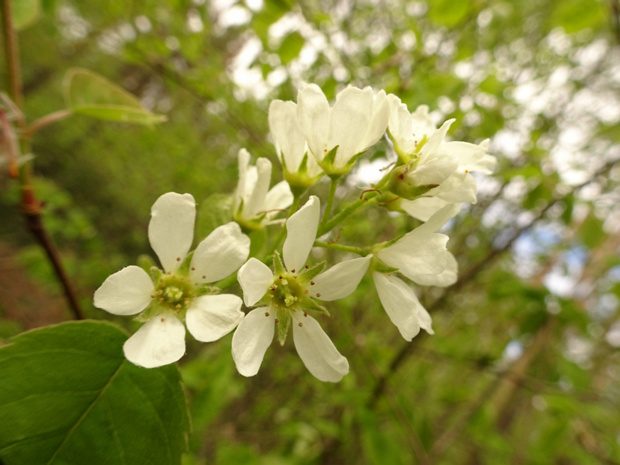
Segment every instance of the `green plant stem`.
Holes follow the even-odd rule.
[[[328,222],[333,206],[338,183],[340,176],[331,176],[330,179],[330,188],[327,202],[322,220],[320,225],[324,225]]]
[[[24,130],[23,135],[24,139],[30,139],[36,132],[50,124],[55,122],[66,118],[72,115],[72,112],[69,110],[61,110],[56,112],[49,114],[37,120],[31,124]]]
[[[345,219],[361,207],[376,202],[378,199],[379,193],[374,191],[365,193],[358,199],[348,205],[328,221],[320,225],[317,236],[319,237],[330,231]]]
[[[350,246],[334,243],[330,243],[315,241],[314,244],[315,247],[319,247],[347,252],[353,253],[362,256],[366,256],[369,252],[368,250],[360,247]]]

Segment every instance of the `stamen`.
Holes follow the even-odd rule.
[[[269,312],[265,312],[265,316],[268,317],[270,315]]]
[[[178,257],[177,256],[176,261],[180,261],[181,259],[182,258]]]
[[[276,318],[275,321],[275,323],[279,323],[279,319]]]
[[[317,298],[321,296],[320,292],[319,294],[318,292],[316,295]]]
[[[159,321],[164,322],[165,320],[165,318],[161,318],[161,320]]]
[[[300,321],[298,324],[299,327],[302,327],[303,325]]]

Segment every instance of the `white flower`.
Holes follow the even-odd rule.
[[[336,96],[336,101],[331,108],[321,89],[313,84],[305,86],[299,91],[297,101],[297,119],[312,154],[318,163],[328,175],[340,175],[348,172],[355,161],[356,157],[378,141],[385,132],[389,117],[389,105],[384,91],[375,92],[369,87],[362,89],[347,87]],[[331,152],[337,148],[335,155]]]
[[[418,334],[421,328],[425,330],[430,334],[434,334],[431,326],[432,322],[431,317],[419,301],[412,288],[403,281],[392,274],[385,274],[377,272],[373,272],[372,276],[381,302],[392,323],[396,326],[405,340],[410,341]]]
[[[135,315],[141,313],[139,319],[146,322],[137,332],[126,341],[123,348],[126,358],[134,364],[149,368],[165,365],[179,360],[185,352],[185,329],[182,323],[184,319],[190,333],[198,340],[206,342],[215,341],[234,329],[244,316],[241,310],[242,301],[239,297],[227,294],[217,295],[205,295],[208,291],[206,284],[218,281],[233,273],[248,257],[250,242],[236,223],[229,223],[217,228],[197,246],[188,264],[186,259],[192,243],[196,211],[194,198],[189,194],[167,193],[158,198],[152,207],[148,233],[150,243],[164,270],[153,268],[151,276],[139,266],[129,266],[108,277],[94,294],[94,305],[115,315]]]
[[[294,200],[288,182],[282,181],[269,189],[271,178],[272,164],[267,158],[259,158],[255,166],[250,166],[250,154],[246,149],[240,149],[238,156],[239,179],[235,195],[234,208],[234,217],[237,222],[250,229],[261,229],[263,221],[269,221],[282,210],[290,206]]]
[[[275,255],[275,273],[266,265],[253,257],[239,269],[238,279],[243,291],[245,306],[253,306],[260,302],[259,306],[247,314],[234,333],[232,344],[232,355],[238,370],[243,376],[253,376],[258,372],[265,353],[272,341],[277,327],[280,342],[284,343],[289,326],[293,325],[293,338],[296,349],[305,366],[314,376],[323,381],[336,382],[349,372],[347,359],[341,355],[315,319],[306,312],[313,310],[322,311],[316,300],[331,301],[345,297],[355,290],[368,268],[371,256],[344,261],[324,272],[321,265],[310,267],[305,264],[315,239],[318,227],[320,208],[319,199],[312,195],[307,203],[287,220],[287,236],[283,248],[283,263],[280,262],[279,255]]]
[[[283,166],[285,179],[292,185],[305,188],[314,184],[324,174],[312,155],[309,156],[306,141],[298,122],[297,115],[297,106],[294,102],[288,101],[275,100],[270,103],[268,119],[270,131],[278,157]]]
[[[437,232],[448,220],[457,214],[460,208],[460,204],[450,204],[437,212],[425,223],[407,234],[392,244],[378,251],[375,256],[382,262],[390,267],[397,269],[400,273],[414,282],[422,285],[447,286],[456,283],[457,273],[457,263],[453,255],[447,250],[446,245],[449,238],[445,235]]]
[[[372,275],[381,303],[389,317],[404,338],[410,342],[422,329],[433,335],[431,317],[419,301],[412,288],[401,279],[393,275],[396,271],[418,284],[424,285],[447,286],[457,281],[457,263],[454,257],[445,247],[448,236],[435,232],[459,211],[460,205],[451,203],[433,215],[426,223],[407,234],[391,245],[380,250],[376,255],[378,260],[389,267],[394,268],[394,272],[382,273],[376,270]]]
[[[425,221],[440,209],[450,203],[476,203],[477,184],[470,173],[475,171],[489,174],[495,164],[495,158],[488,154],[488,139],[477,145],[459,141],[446,142],[445,138],[447,131],[454,120],[448,120],[437,130],[431,119],[426,106],[419,106],[414,113],[409,113],[406,105],[402,104],[399,98],[391,94],[387,96],[390,106],[390,119],[388,127],[388,133],[400,158],[406,164],[393,170],[391,190],[403,198],[399,206],[412,216]]]

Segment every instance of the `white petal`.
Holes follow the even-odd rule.
[[[415,277],[415,282],[420,285],[431,286],[446,287],[455,283],[458,278],[458,264],[454,256],[447,250],[444,254],[446,264],[446,268],[441,273],[437,274],[424,275],[420,274]]]
[[[163,195],[156,200],[151,210],[151,218],[148,229],[148,235],[151,246],[157,255],[165,271],[174,272],[186,256],[192,244],[196,212],[194,198],[189,194],[180,194],[171,192]]]
[[[426,221],[435,213],[448,204],[448,202],[436,197],[423,197],[411,201],[405,199],[401,199],[400,207],[408,214],[413,217],[422,221]]]
[[[327,144],[329,149],[339,145],[334,164],[336,166],[345,166],[357,152],[358,144],[364,139],[371,122],[373,103],[373,91],[369,87],[363,90],[353,87],[347,87],[337,95],[337,99],[331,111],[329,136]]]
[[[412,179],[415,185],[421,185],[442,184],[458,167],[458,161],[456,157],[444,155],[426,157],[415,169],[406,174],[408,179]]]
[[[164,313],[150,319],[132,336],[126,341],[123,347],[126,358],[134,364],[147,368],[153,368],[169,364],[177,361],[185,354],[185,328],[175,315],[168,313]]]
[[[440,128],[430,135],[428,142],[424,145],[421,151],[421,157],[424,158],[434,153],[444,142],[445,137],[448,130],[451,124],[456,120],[452,119],[445,122]]]
[[[377,254],[378,258],[389,266],[396,268],[404,275],[415,282],[418,275],[433,275],[441,273],[447,267],[446,248],[446,244],[448,240],[448,236],[436,233],[432,234],[415,234],[419,228],[409,233],[395,243],[381,250]]]
[[[406,105],[401,102],[400,98],[390,93],[387,98],[390,108],[390,114],[388,126],[390,135],[398,149],[405,153],[413,153],[415,149],[415,145],[411,115],[408,110]]]
[[[473,176],[467,173],[453,173],[441,186],[428,192],[427,195],[432,194],[446,201],[456,203],[476,203],[477,199],[477,184]]]
[[[430,137],[436,130],[436,126],[430,116],[428,105],[419,105],[411,115],[412,121],[412,128],[415,140],[418,142],[422,140],[424,136]]]
[[[322,329],[317,321],[310,316],[299,315],[295,311],[293,318],[293,333],[294,343],[297,351],[304,364],[311,374],[322,381],[331,382],[339,382],[349,371],[349,365],[347,359],[339,353],[333,343]]]
[[[257,259],[252,256],[239,270],[238,275],[238,281],[243,291],[245,305],[249,307],[255,305],[266,293],[268,288],[273,282],[274,278],[273,273],[269,267]]]
[[[318,161],[322,160],[326,154],[325,150],[330,126],[330,109],[329,104],[324,94],[318,86],[314,84],[305,85],[298,93],[297,102],[297,118],[301,129],[305,137],[311,152]]]
[[[360,143],[356,151],[358,153],[363,151],[374,144],[385,134],[390,116],[390,107],[386,96],[385,91],[381,90],[375,94],[374,93],[372,112],[370,123],[363,139],[360,139]]]
[[[269,307],[260,307],[248,313],[239,325],[232,338],[232,357],[240,374],[247,377],[256,375],[259,369],[267,349],[273,341],[275,329],[275,312],[270,311]]]
[[[271,188],[267,194],[265,200],[263,207],[263,210],[267,212],[267,218],[277,215],[278,211],[273,210],[282,210],[287,208],[293,203],[293,195],[287,182],[285,181],[281,181]]]
[[[197,247],[192,258],[190,275],[193,282],[209,283],[218,281],[230,275],[242,265],[249,255],[250,239],[242,233],[238,223],[231,222],[218,227],[207,236]]]
[[[94,295],[94,305],[113,314],[120,315],[132,315],[140,312],[146,308],[151,302],[151,296],[154,290],[154,286],[152,281],[148,274],[141,268],[137,266],[128,266],[108,277],[104,282],[97,290]]]
[[[294,102],[288,101],[275,100],[270,103],[268,117],[270,130],[277,152],[284,161],[288,171],[293,173],[298,171],[304,155],[306,142],[297,119],[297,107]]]
[[[432,233],[437,231],[452,218],[460,212],[461,206],[459,203],[450,203],[443,207],[435,213],[421,226],[416,229],[416,234],[420,234],[420,235]]]
[[[312,296],[324,301],[331,301],[343,298],[354,292],[367,270],[371,259],[373,255],[368,256],[345,261],[337,264],[326,271],[318,275],[313,279],[314,285],[309,287]]]
[[[268,191],[271,178],[272,164],[267,158],[259,158],[256,165],[257,179],[253,188],[245,200],[243,208],[243,216],[250,219],[264,209],[263,205]]]
[[[196,298],[192,303],[186,314],[186,324],[189,331],[197,340],[204,342],[211,342],[219,339],[237,327],[240,322],[243,318],[245,314],[241,311],[242,301],[238,296],[227,294],[222,294],[220,295],[207,295]]]
[[[241,148],[238,153],[238,174],[239,178],[236,191],[234,208],[236,213],[243,200],[245,202],[255,183],[255,179],[252,180],[249,172],[251,167],[249,165],[251,156],[245,148]]]
[[[392,275],[387,275],[374,272],[373,278],[381,303],[393,324],[397,327],[399,331],[405,340],[410,341],[417,335],[422,327],[429,333],[433,334],[430,317],[419,301],[413,290],[401,280]]]
[[[284,263],[288,270],[299,270],[305,263],[315,240],[318,227],[320,211],[320,202],[317,196],[311,196],[303,207],[302,207],[288,219],[286,224],[287,230],[287,237],[283,246],[283,257]]]

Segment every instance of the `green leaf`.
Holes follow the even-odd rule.
[[[151,125],[167,120],[165,116],[155,114],[144,108],[138,99],[118,86],[97,74],[85,69],[74,68],[67,71],[65,76],[64,89],[66,104],[74,113],[101,119],[134,124]]]
[[[593,214],[591,212],[583,222],[578,233],[581,240],[588,248],[593,249],[602,243],[605,239],[606,235],[603,229],[603,222]]]
[[[133,365],[124,358],[122,346],[128,335],[108,322],[87,321],[69,322],[27,332],[16,337],[13,343],[0,349],[0,456],[5,465],[116,464],[145,463],[152,465],[180,464],[189,426],[186,401],[176,366],[171,365],[155,369],[146,369]]]
[[[451,27],[456,26],[467,14],[469,7],[469,0],[463,0],[455,2],[450,0],[438,0],[431,3],[431,6],[429,12],[429,19],[436,24]]]
[[[282,41],[278,51],[282,64],[285,65],[297,57],[303,46],[305,42],[305,40],[299,32],[295,31],[287,35]]]
[[[198,243],[216,228],[233,220],[232,203],[232,199],[230,195],[217,193],[211,195],[201,202],[198,209],[196,225],[196,231],[195,238]]]
[[[13,25],[16,30],[22,30],[33,24],[39,18],[41,7],[39,0],[19,0],[12,2],[13,20]]]
[[[561,26],[568,33],[573,33],[586,28],[598,28],[604,25],[606,18],[606,11],[603,3],[596,0],[567,0],[557,3],[557,7],[551,16],[551,27]]]

